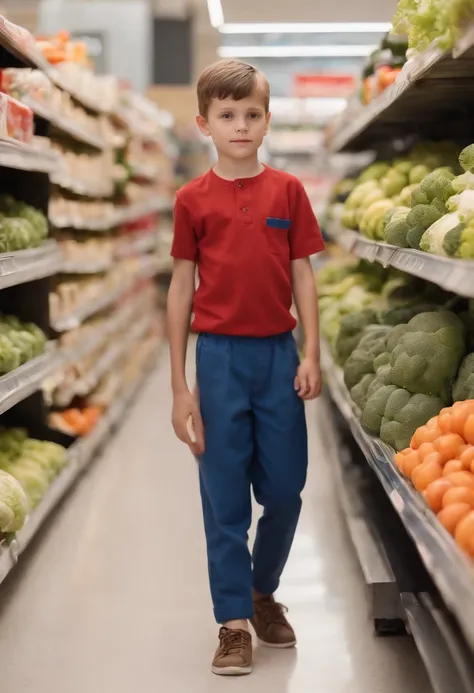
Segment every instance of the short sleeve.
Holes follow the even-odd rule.
[[[303,186],[300,181],[295,181],[291,191],[290,199],[291,226],[289,235],[290,243],[290,259],[294,260],[310,256],[321,251],[325,248],[320,229],[307,194]]]
[[[183,204],[178,193],[174,207],[174,233],[171,254],[172,258],[187,260],[194,262],[197,260],[197,238],[189,212]]]

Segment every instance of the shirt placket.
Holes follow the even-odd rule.
[[[250,184],[242,180],[237,180],[235,183],[236,197],[238,218],[244,226],[251,226],[254,222],[254,211],[251,196]]]

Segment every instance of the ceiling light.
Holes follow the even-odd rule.
[[[221,58],[247,58],[258,57],[279,58],[302,57],[314,57],[325,58],[336,57],[340,58],[345,57],[365,57],[378,47],[375,45],[340,45],[316,46],[308,45],[280,46],[222,46],[217,50]]]
[[[377,22],[355,23],[313,23],[307,22],[305,23],[224,23],[218,27],[220,32],[226,34],[254,34],[277,33],[300,33],[302,34],[313,33],[384,33],[389,31],[392,25],[389,23]],[[208,0],[208,4],[211,4],[211,0]]]
[[[221,0],[207,0],[208,11],[211,25],[216,28],[220,28],[224,23],[224,17]]]

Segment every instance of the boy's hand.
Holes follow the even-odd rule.
[[[195,396],[189,391],[186,391],[182,393],[174,396],[172,414],[172,422],[174,430],[179,440],[188,445],[190,449],[195,456],[199,456],[203,454],[205,448],[204,435],[204,428],[198,402]]]
[[[319,361],[308,358],[304,358],[298,368],[297,375],[295,379],[295,389],[302,400],[310,400],[314,399],[320,395],[322,387],[322,379]]]

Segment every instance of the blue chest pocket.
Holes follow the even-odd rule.
[[[289,219],[276,218],[272,217],[268,217],[266,221],[267,226],[271,228],[279,229],[284,230],[289,230],[291,225],[291,220]]]

